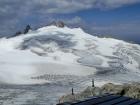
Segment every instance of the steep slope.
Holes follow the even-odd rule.
[[[34,31],[29,32],[28,34],[24,34],[19,36],[7,39],[5,38],[0,39],[0,80],[2,83],[25,84],[44,83],[60,81],[63,82],[71,81],[75,82],[78,78],[83,81],[85,81],[90,78],[95,78],[99,81],[109,81],[121,83],[124,82],[135,81],[135,82],[140,80],[140,46],[135,44],[130,44],[123,41],[118,40],[109,38],[100,38],[87,34],[83,30],[79,28],[75,28],[71,29],[67,27],[60,28],[53,26],[47,26]]]

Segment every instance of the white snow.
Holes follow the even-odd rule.
[[[136,58],[140,58],[140,54],[136,53],[140,51],[140,46],[135,44],[130,44],[123,41],[118,40],[109,38],[99,38],[85,33],[82,29],[78,28],[73,28],[73,29],[66,27],[60,28],[53,26],[47,26],[37,30],[29,32],[30,33],[21,35],[16,37],[8,38],[10,39],[2,38],[0,40],[0,82],[4,83],[17,84],[29,84],[49,82],[49,80],[44,80],[30,79],[33,77],[42,75],[46,74],[55,75],[70,75],[81,76],[96,75],[96,72],[98,72],[99,68],[103,68],[101,70],[106,72],[106,68],[109,68],[113,72],[114,68],[124,70],[129,70],[126,72],[132,74],[140,71],[140,61]],[[117,79],[113,78],[112,81]],[[138,72],[137,76],[140,76]],[[138,48],[134,49],[133,47]],[[131,51],[128,50],[131,48]],[[104,80],[101,81],[104,83]],[[117,72],[120,73],[122,72]]]

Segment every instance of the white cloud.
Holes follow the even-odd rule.
[[[107,8],[110,9],[117,8],[121,7],[125,5],[129,5],[137,3],[140,3],[140,0],[100,0],[100,2],[98,2],[99,7],[98,5],[97,7],[101,9]]]
[[[128,5],[136,3],[140,3],[140,0],[30,0],[31,4],[35,4],[35,6],[39,6],[41,7],[39,11],[39,8],[38,11],[43,12],[40,10],[44,10],[44,12],[51,13],[69,13],[78,11],[92,8],[107,9],[111,9],[121,7],[125,5]]]
[[[111,9],[120,7],[126,5],[134,4],[135,3],[139,3],[140,1],[140,0],[40,0],[39,2],[45,6],[46,6],[47,10],[46,12],[51,13],[66,13],[75,12],[81,10],[93,8],[106,9],[106,8]]]
[[[66,19],[63,21],[67,24],[79,24],[84,23],[84,20],[81,18],[77,16],[71,19]]]
[[[105,34],[120,35],[118,34],[123,35],[127,35],[125,36],[130,35],[136,34],[134,35],[139,35],[140,31],[139,32],[140,22],[138,21],[132,21],[130,22],[125,23],[127,22],[125,22],[112,24],[110,25],[104,25],[100,26],[98,25],[94,25],[91,30],[93,31],[91,32],[97,32],[98,33]]]
[[[32,13],[30,12],[47,13],[70,13],[82,10],[93,8],[105,9],[108,8],[112,9],[113,8],[117,8],[126,5],[128,5],[136,3],[140,3],[140,0],[1,0],[0,3],[0,11],[1,13],[12,12],[12,11],[19,12],[17,11],[24,13],[21,11]]]
[[[0,29],[0,34],[2,29],[6,29],[8,30],[8,27],[14,25],[20,24],[20,21],[22,21],[28,17],[36,16],[36,17],[40,18],[46,17],[50,17],[50,19],[53,13],[53,15],[58,14],[63,14],[74,13],[78,11],[87,10],[85,9],[97,8],[102,10],[107,9],[112,9],[121,7],[126,5],[130,5],[136,3],[140,3],[140,0],[0,0],[0,24],[1,22]],[[80,18],[78,17],[76,17],[70,21],[69,20],[65,20],[69,23],[71,23],[82,22]],[[9,32],[8,31],[4,31],[7,32]],[[4,27],[5,25],[5,28]]]

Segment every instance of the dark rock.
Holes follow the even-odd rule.
[[[28,33],[29,31],[30,30],[31,30],[30,24],[29,26],[28,24],[24,30],[24,34]]]
[[[14,36],[18,36],[23,33],[20,31],[16,32],[13,36],[16,37]]]

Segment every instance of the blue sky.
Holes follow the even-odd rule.
[[[139,43],[140,43],[140,0],[1,0],[0,3],[0,35],[3,36],[11,35],[15,33],[17,31],[21,30],[28,24],[30,24],[33,28],[34,29],[48,24],[52,22],[53,21],[57,21],[61,20],[65,22],[68,26],[73,27],[81,27],[87,32],[94,35],[107,36],[109,35],[116,38],[134,42]]]

